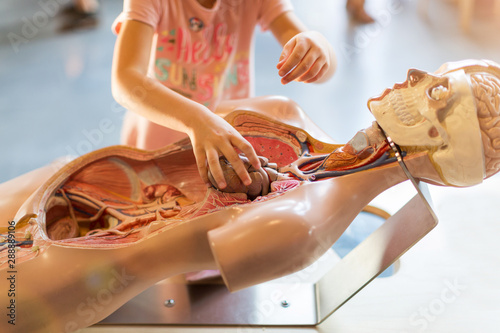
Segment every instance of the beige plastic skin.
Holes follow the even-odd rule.
[[[0,226],[5,227],[7,221],[13,220],[21,204],[25,202],[36,189],[44,183],[65,164],[70,161],[69,159],[65,162],[58,160],[48,165],[25,174],[0,184],[0,207],[2,208],[0,211]]]
[[[2,332],[68,332],[91,325],[103,319],[128,300],[155,283],[170,276],[186,272],[219,268],[229,289],[233,291],[294,272],[310,264],[334,243],[364,206],[384,190],[407,179],[399,165],[395,163],[327,180],[304,184],[272,200],[227,208],[150,234],[135,243],[106,248],[78,247],[55,244],[46,236],[44,209],[50,196],[72,174],[94,161],[107,156],[120,156],[144,162],[164,157],[165,153],[171,154],[172,162],[180,159],[186,163],[185,168],[196,170],[193,156],[188,159],[186,148],[179,145],[149,153],[127,147],[111,147],[88,154],[68,164],[37,190],[19,210],[16,221],[27,214],[38,214],[30,221],[38,226],[38,231],[33,236],[40,245],[38,256],[15,266],[15,300],[16,326],[8,325],[5,320],[0,323]],[[270,97],[256,100],[254,108],[269,116],[268,110],[291,110],[289,122],[299,127],[310,128],[312,136],[319,134],[306,119],[300,119],[301,112],[295,104],[283,99]],[[415,178],[439,184],[444,183],[425,150],[406,156],[405,162]],[[167,174],[172,185],[182,190],[203,191],[203,184],[199,176],[184,178],[176,175],[173,168],[171,175]],[[227,119],[231,119],[231,111],[239,110],[250,114],[251,100],[245,100],[245,106],[227,105]],[[11,282],[2,276],[0,280],[0,291],[9,290]],[[0,295],[3,305],[10,301],[6,292]],[[3,270],[0,274],[9,275],[8,270]]]

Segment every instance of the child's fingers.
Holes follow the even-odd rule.
[[[309,71],[313,66],[317,60],[317,56],[312,52],[307,52],[301,59],[297,65],[289,72],[284,76],[282,78],[282,83],[285,84],[294,80],[298,78]]]
[[[255,151],[252,146],[247,140],[242,137],[241,138],[240,140],[234,140],[232,143],[234,146],[241,150],[245,156],[249,161],[255,169],[261,169],[261,162]]]
[[[277,66],[277,67],[279,70],[284,63],[285,63],[293,49],[295,45],[295,39],[291,39],[293,40],[288,41],[283,48],[282,52],[281,52],[279,60]]]
[[[227,185],[225,181],[224,175],[221,168],[219,161],[219,155],[215,149],[210,149],[206,151],[208,165],[213,176],[213,177],[217,183],[218,188],[221,189],[225,188]]]
[[[282,65],[285,63],[287,58],[284,58],[278,62],[277,66],[276,66],[278,70],[281,69]]]
[[[299,77],[298,76],[297,81],[301,82],[305,82],[310,80],[317,76],[320,72],[324,66],[324,62],[320,59],[317,59],[315,63],[304,73]]]
[[[194,151],[197,167],[200,175],[204,183],[209,184],[210,184],[210,182],[208,176],[207,162],[205,152],[201,149],[195,149]]]
[[[283,50],[278,61],[277,68],[279,69],[281,67],[288,57],[288,55],[285,50]]]
[[[237,175],[246,186],[250,185],[252,181],[247,171],[243,162],[232,146],[230,145],[220,150],[223,154],[232,166]]]
[[[327,72],[328,68],[327,64],[324,64],[322,68],[320,70],[318,74],[312,78],[307,80],[302,81],[306,83],[311,83],[315,82],[321,78]]]
[[[277,65],[278,73],[281,77],[281,83],[286,84],[292,81],[307,82],[314,82],[321,79],[330,72],[330,69],[335,68],[334,63],[330,64],[331,54],[331,48],[327,40],[320,34],[313,31],[299,33],[287,42],[285,45],[279,61]]]
[[[288,55],[283,63],[280,68],[278,74],[282,77],[289,73],[292,69],[296,67],[307,52],[306,46],[302,43],[295,42],[295,38],[294,38],[286,44],[283,52],[286,52]]]

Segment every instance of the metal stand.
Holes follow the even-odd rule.
[[[437,225],[437,219],[432,210],[426,185],[415,180],[408,171],[395,144],[394,149],[399,162],[418,192],[411,200],[347,255],[330,268],[327,260],[319,260],[319,268],[316,268],[314,274],[322,274],[318,281],[312,282],[304,282],[300,275],[276,280],[234,293],[229,293],[223,284],[187,284],[183,281],[167,280],[153,286],[125,304],[114,313],[99,324],[158,324],[181,325],[215,325],[302,326],[313,326],[321,323],[365,286],[386,269]]]

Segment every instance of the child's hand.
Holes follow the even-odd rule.
[[[323,35],[314,31],[308,31],[299,33],[293,37],[285,44],[277,65],[282,84],[286,84],[294,80],[301,82],[310,83],[320,80],[326,73],[330,71],[335,64],[331,64],[332,54],[332,50],[329,43]]]
[[[233,165],[234,169],[239,177],[246,186],[250,185],[252,181],[246,169],[235,148],[239,149],[256,169],[261,169],[260,162],[253,148],[248,141],[243,138],[232,126],[219,116],[209,112],[192,126],[192,130],[189,134],[192,144],[199,172],[204,182],[210,184],[208,177],[207,161],[211,172],[220,189],[224,189],[227,185],[219,161],[219,156],[222,155]]]

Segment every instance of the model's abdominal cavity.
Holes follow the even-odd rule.
[[[134,242],[163,227],[215,211],[227,206],[249,202],[245,194],[228,194],[210,189],[203,195],[194,194],[191,190],[181,191],[182,186],[176,187],[163,177],[162,160],[146,163],[138,170],[134,161],[126,158],[110,157],[95,162],[74,175],[53,195],[47,205],[46,223],[47,234],[50,239],[73,244],[117,244]],[[183,174],[190,174],[184,170]]]

